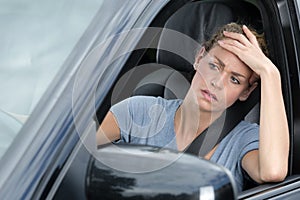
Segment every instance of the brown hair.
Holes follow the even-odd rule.
[[[209,52],[214,46],[218,44],[217,41],[222,40],[226,38],[226,36],[224,36],[223,31],[233,32],[238,33],[245,35],[245,34],[242,28],[242,26],[243,25],[232,22],[223,26],[219,29],[217,31],[210,39],[203,44],[204,47],[207,52]],[[257,31],[250,27],[248,27],[252,33],[256,36],[258,43],[264,54],[267,56],[269,55],[266,43],[264,36],[264,34],[259,34]]]

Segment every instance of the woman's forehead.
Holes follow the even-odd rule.
[[[229,67],[236,71],[237,72],[241,72],[249,74],[249,77],[251,73],[252,75],[252,70],[242,61],[234,54],[224,49],[219,46],[216,46],[210,50],[206,56],[208,56],[210,60],[216,62],[224,67]]]

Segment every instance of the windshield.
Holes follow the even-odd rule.
[[[9,0],[2,0],[0,4],[0,24],[1,28],[0,47],[0,90],[1,94],[0,103],[0,158],[20,129],[53,79],[65,60],[88,26],[101,5],[104,1],[96,0],[77,1],[71,0],[49,0],[39,1],[29,0],[25,1]]]

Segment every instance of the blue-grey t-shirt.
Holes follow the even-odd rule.
[[[142,96],[135,96],[124,100],[113,106],[112,105],[111,111],[114,115],[120,129],[120,142],[148,145],[163,147],[178,150],[176,140],[174,126],[174,119],[176,111],[182,103],[181,99],[168,100],[160,97]],[[239,191],[241,191],[243,187],[243,170],[241,164],[243,156],[248,152],[252,150],[258,149],[259,131],[259,126],[245,121],[241,121],[220,143],[210,160],[225,167],[231,172],[235,179]]]

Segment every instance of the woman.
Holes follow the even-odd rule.
[[[127,99],[113,106],[106,116],[97,133],[97,141],[99,145],[107,142],[120,140],[124,142],[161,146],[175,149],[183,152],[198,135],[208,127],[229,107],[237,100],[245,101],[257,86],[260,78],[261,91],[260,126],[243,121],[238,124],[226,137],[207,154],[205,158],[227,167],[234,175],[239,191],[243,188],[243,177],[248,176],[257,183],[282,181],[286,177],[288,168],[289,138],[288,128],[281,87],[280,73],[274,64],[266,56],[266,49],[263,37],[246,27],[235,23],[231,23],[222,27],[210,40],[205,43],[196,56],[194,67],[196,71],[188,91],[184,99],[167,100],[162,98],[138,96]]]

